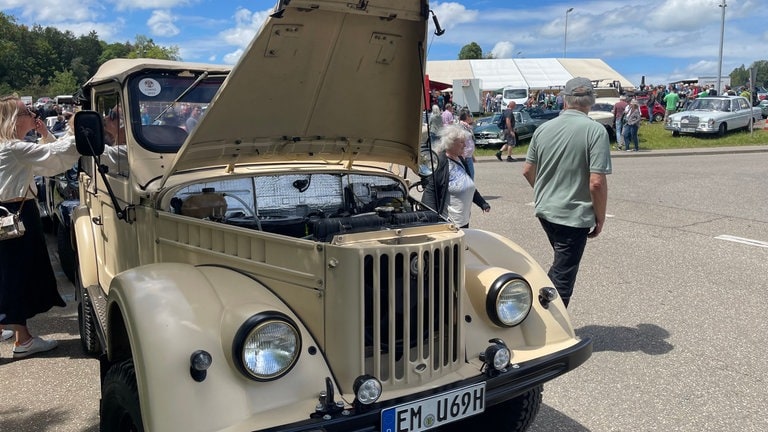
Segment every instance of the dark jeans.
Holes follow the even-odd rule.
[[[573,290],[581,259],[586,245],[589,228],[576,228],[552,223],[542,218],[538,218],[554,251],[554,261],[548,272],[548,276],[554,284],[566,307],[568,306]]]

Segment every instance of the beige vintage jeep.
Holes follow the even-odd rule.
[[[422,89],[429,6],[420,0],[339,1],[282,1],[234,68],[143,59],[109,61],[84,87],[87,108],[75,116],[76,141],[81,154],[80,205],[74,213],[74,236],[79,264],[80,331],[84,350],[100,359],[102,375],[101,431],[418,431],[436,428],[524,431],[540,409],[542,384],[581,365],[591,354],[591,341],[576,338],[565,308],[541,267],[516,243],[490,232],[458,229],[410,196],[406,170],[418,170]],[[185,119],[199,109],[199,124]]]

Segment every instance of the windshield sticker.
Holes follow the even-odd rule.
[[[150,78],[146,78],[139,81],[138,85],[141,92],[143,94],[150,97],[154,97],[160,93],[162,89],[160,84],[157,80]]]

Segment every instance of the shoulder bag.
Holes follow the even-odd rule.
[[[21,213],[27,194],[25,194],[18,211],[15,213],[10,212],[7,208],[0,206],[0,241],[21,237],[24,235],[25,231],[24,225],[20,218]]]

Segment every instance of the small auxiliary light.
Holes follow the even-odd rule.
[[[212,366],[212,358],[211,354],[203,350],[198,350],[193,352],[190,358],[190,376],[197,382],[202,382],[207,377],[207,370]]]
[[[355,405],[358,406],[358,404],[367,405],[375,403],[380,397],[382,393],[382,384],[378,379],[370,375],[362,375],[355,379],[353,386],[353,390],[356,396]]]
[[[539,299],[540,303],[545,309],[548,308],[549,304],[557,298],[558,293],[556,289],[552,287],[544,287],[539,290]]]
[[[484,362],[486,367],[485,373],[489,377],[493,377],[498,375],[502,371],[506,369],[511,359],[511,353],[504,343],[501,339],[496,338],[490,340],[491,344],[480,356],[480,360]]]

